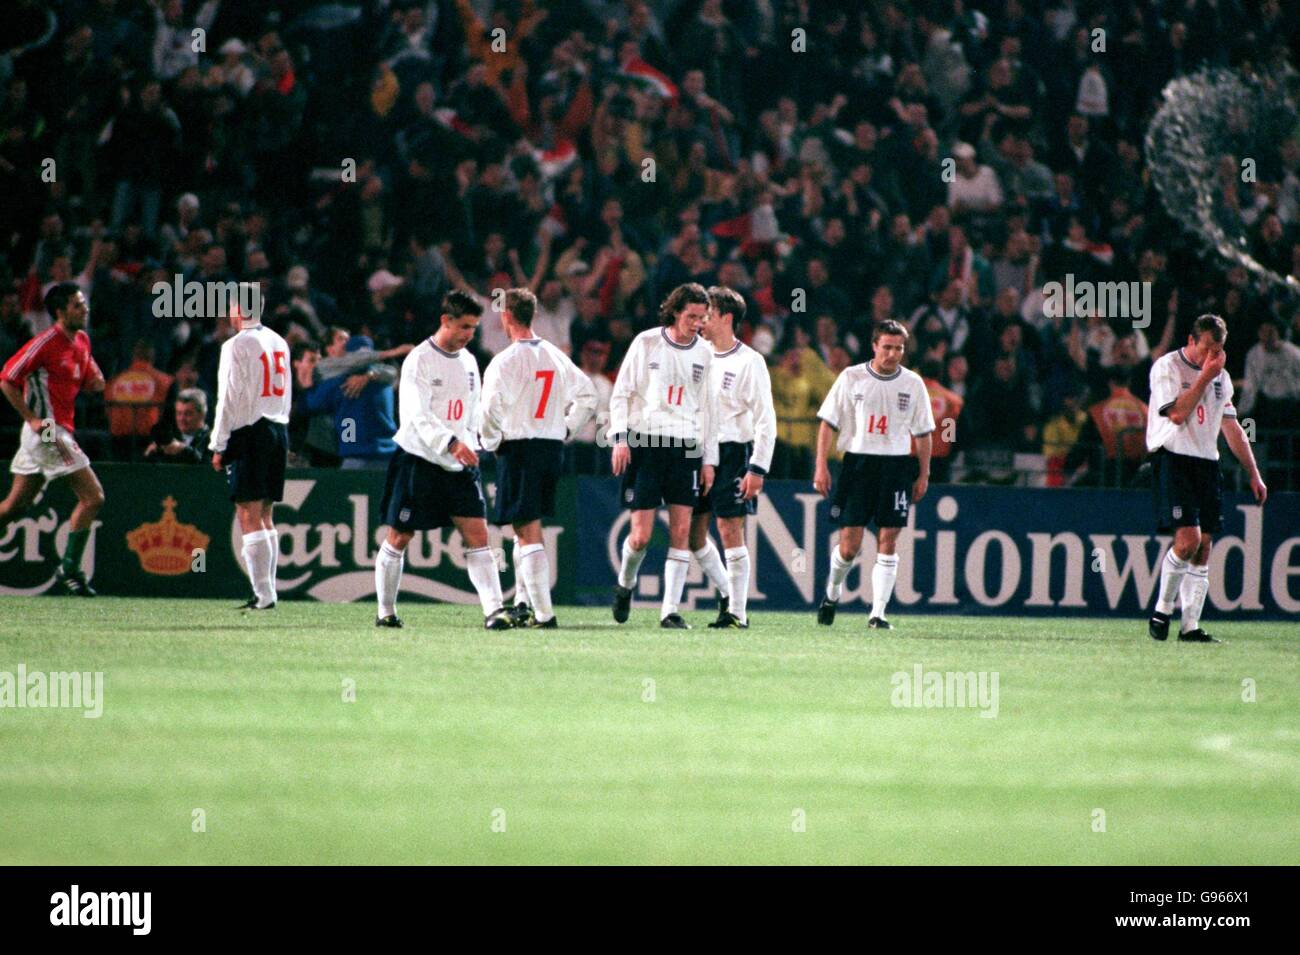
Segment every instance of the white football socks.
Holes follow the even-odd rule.
[[[826,587],[826,599],[837,602],[841,596],[844,582],[856,558],[846,560],[841,554],[840,548],[838,544],[831,547],[830,572]]]
[[[1180,598],[1182,606],[1180,630],[1183,634],[1198,629],[1201,615],[1208,588],[1208,564],[1206,565],[1189,565],[1180,585]]]
[[[545,545],[538,543],[523,546],[519,551],[516,566],[516,578],[524,581],[536,618],[540,622],[544,622],[554,617],[550,588],[550,567]]]
[[[278,562],[280,554],[279,549],[279,536],[278,532],[275,528],[271,528],[266,531],[269,536],[269,541],[271,549],[271,556],[270,579],[273,599],[278,599],[278,595],[276,592],[276,586],[278,570]]]
[[[630,544],[630,539],[625,539],[622,548],[622,562],[618,578],[619,585],[627,589],[635,589],[637,578],[641,565],[645,558],[648,548],[638,551],[631,549]]]
[[[665,580],[661,614],[661,620],[672,614],[677,613],[690,565],[691,551],[684,549],[669,548],[665,565]]]
[[[404,562],[404,551],[398,551],[386,541],[381,544],[375,566],[375,579],[379,618],[385,618],[396,614],[396,603]]]
[[[529,589],[524,575],[522,559],[525,546],[520,539],[515,537],[513,548],[513,561],[516,586],[515,601],[516,605],[521,603],[532,606],[529,594]]]
[[[489,546],[465,551],[469,577],[479,596],[484,615],[488,616],[503,606],[503,601],[498,570],[494,554]]]
[[[747,623],[747,602],[751,568],[748,548],[743,547],[729,548],[725,551],[726,565],[730,589],[728,610],[743,623]]]
[[[1158,596],[1155,609],[1159,613],[1168,615],[1173,613],[1175,598],[1179,591],[1182,580],[1190,564],[1182,560],[1176,555],[1171,547],[1167,552],[1162,562]]]
[[[878,554],[875,566],[872,571],[872,590],[873,600],[871,616],[884,619],[886,607],[892,594],[897,575],[898,562],[899,558],[896,554],[892,555]]]
[[[727,571],[720,554],[711,537],[706,537],[706,541],[702,548],[693,552],[705,574],[714,587],[723,594],[729,596],[729,583]]]
[[[269,537],[272,532],[261,530],[243,535],[241,551],[259,609],[268,607],[275,603],[275,593],[271,578],[272,555]]]

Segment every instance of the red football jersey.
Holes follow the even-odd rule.
[[[51,417],[60,426],[72,432],[75,422],[75,400],[84,383],[101,375],[91,353],[89,338],[84,330],[79,330],[71,338],[56,324],[29,341],[5,363],[0,378],[19,388],[25,388],[24,394],[29,407],[41,418]]]

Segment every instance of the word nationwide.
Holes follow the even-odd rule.
[[[103,714],[103,672],[54,671],[49,672],[29,671],[25,664],[19,664],[15,671],[0,671],[0,710],[9,708],[24,709],[59,708],[82,709],[84,718],[97,719]]]
[[[73,884],[69,892],[56,892],[51,897],[50,923],[54,926],[131,926],[134,936],[148,935],[151,930],[151,892],[82,892],[77,884]]]

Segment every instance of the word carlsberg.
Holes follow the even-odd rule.
[[[135,935],[149,935],[151,928],[151,892],[89,892],[82,895],[77,884],[73,884],[69,893],[59,892],[51,896],[50,923],[55,926],[131,926]]]

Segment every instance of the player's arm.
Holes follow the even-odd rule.
[[[755,498],[761,491],[774,454],[777,426],[770,376],[765,361],[755,361],[751,381],[750,409],[754,423],[754,450],[746,474],[742,480],[741,493],[746,501]]]
[[[630,449],[626,443],[633,398],[644,387],[643,376],[642,344],[638,341],[627,355],[619,369],[610,401],[610,420],[608,433],[613,444],[612,459],[612,470],[614,475],[621,475],[630,462]]]
[[[817,415],[820,420],[817,442],[814,475],[814,489],[824,496],[829,494],[831,483],[828,465],[829,452],[841,422],[839,405],[844,386],[844,373],[835,379]]]
[[[1171,405],[1167,403],[1158,405],[1160,412],[1164,414],[1176,425],[1182,425],[1200,402],[1205,390],[1218,376],[1223,369],[1226,361],[1226,353],[1221,351],[1206,360],[1192,387],[1181,392]]]
[[[575,435],[585,426],[590,418],[595,415],[598,403],[598,396],[594,385],[589,376],[575,365],[566,355],[561,363],[568,379],[570,400],[565,415],[566,439]]]
[[[703,451],[703,459],[700,481],[700,495],[707,495],[712,486],[719,458],[718,433],[721,416],[719,394],[712,386],[711,370],[706,367],[700,386],[702,394],[700,422],[700,440]]]
[[[93,393],[102,393],[106,387],[106,383],[104,375],[92,356],[89,360],[88,369],[89,374],[85,378],[83,386],[83,390]]]
[[[503,437],[502,428],[509,400],[508,389],[502,387],[502,364],[495,357],[489,364],[484,374],[482,391],[480,399],[482,404],[480,435],[480,444],[485,450],[494,451],[499,447]]]
[[[234,338],[221,348],[217,378],[217,402],[210,446],[212,453],[212,463],[214,470],[221,470],[223,465],[222,458],[230,437],[231,403],[240,400],[239,387],[235,375],[235,362],[234,358],[235,344]]]
[[[918,502],[927,494],[933,446],[933,435],[936,425],[929,396],[924,384],[918,382],[912,397],[913,413],[912,436],[915,441],[919,470],[918,477],[913,487],[911,497],[912,503]]]
[[[1268,490],[1261,476],[1248,439],[1236,417],[1225,415],[1222,420],[1221,431],[1233,454],[1248,473],[1252,490],[1258,504],[1263,505],[1267,498]]]
[[[42,427],[42,420],[29,407],[23,397],[22,390],[14,385],[9,379],[2,379],[0,383],[0,387],[9,403],[32,429],[34,431],[39,433]]]

